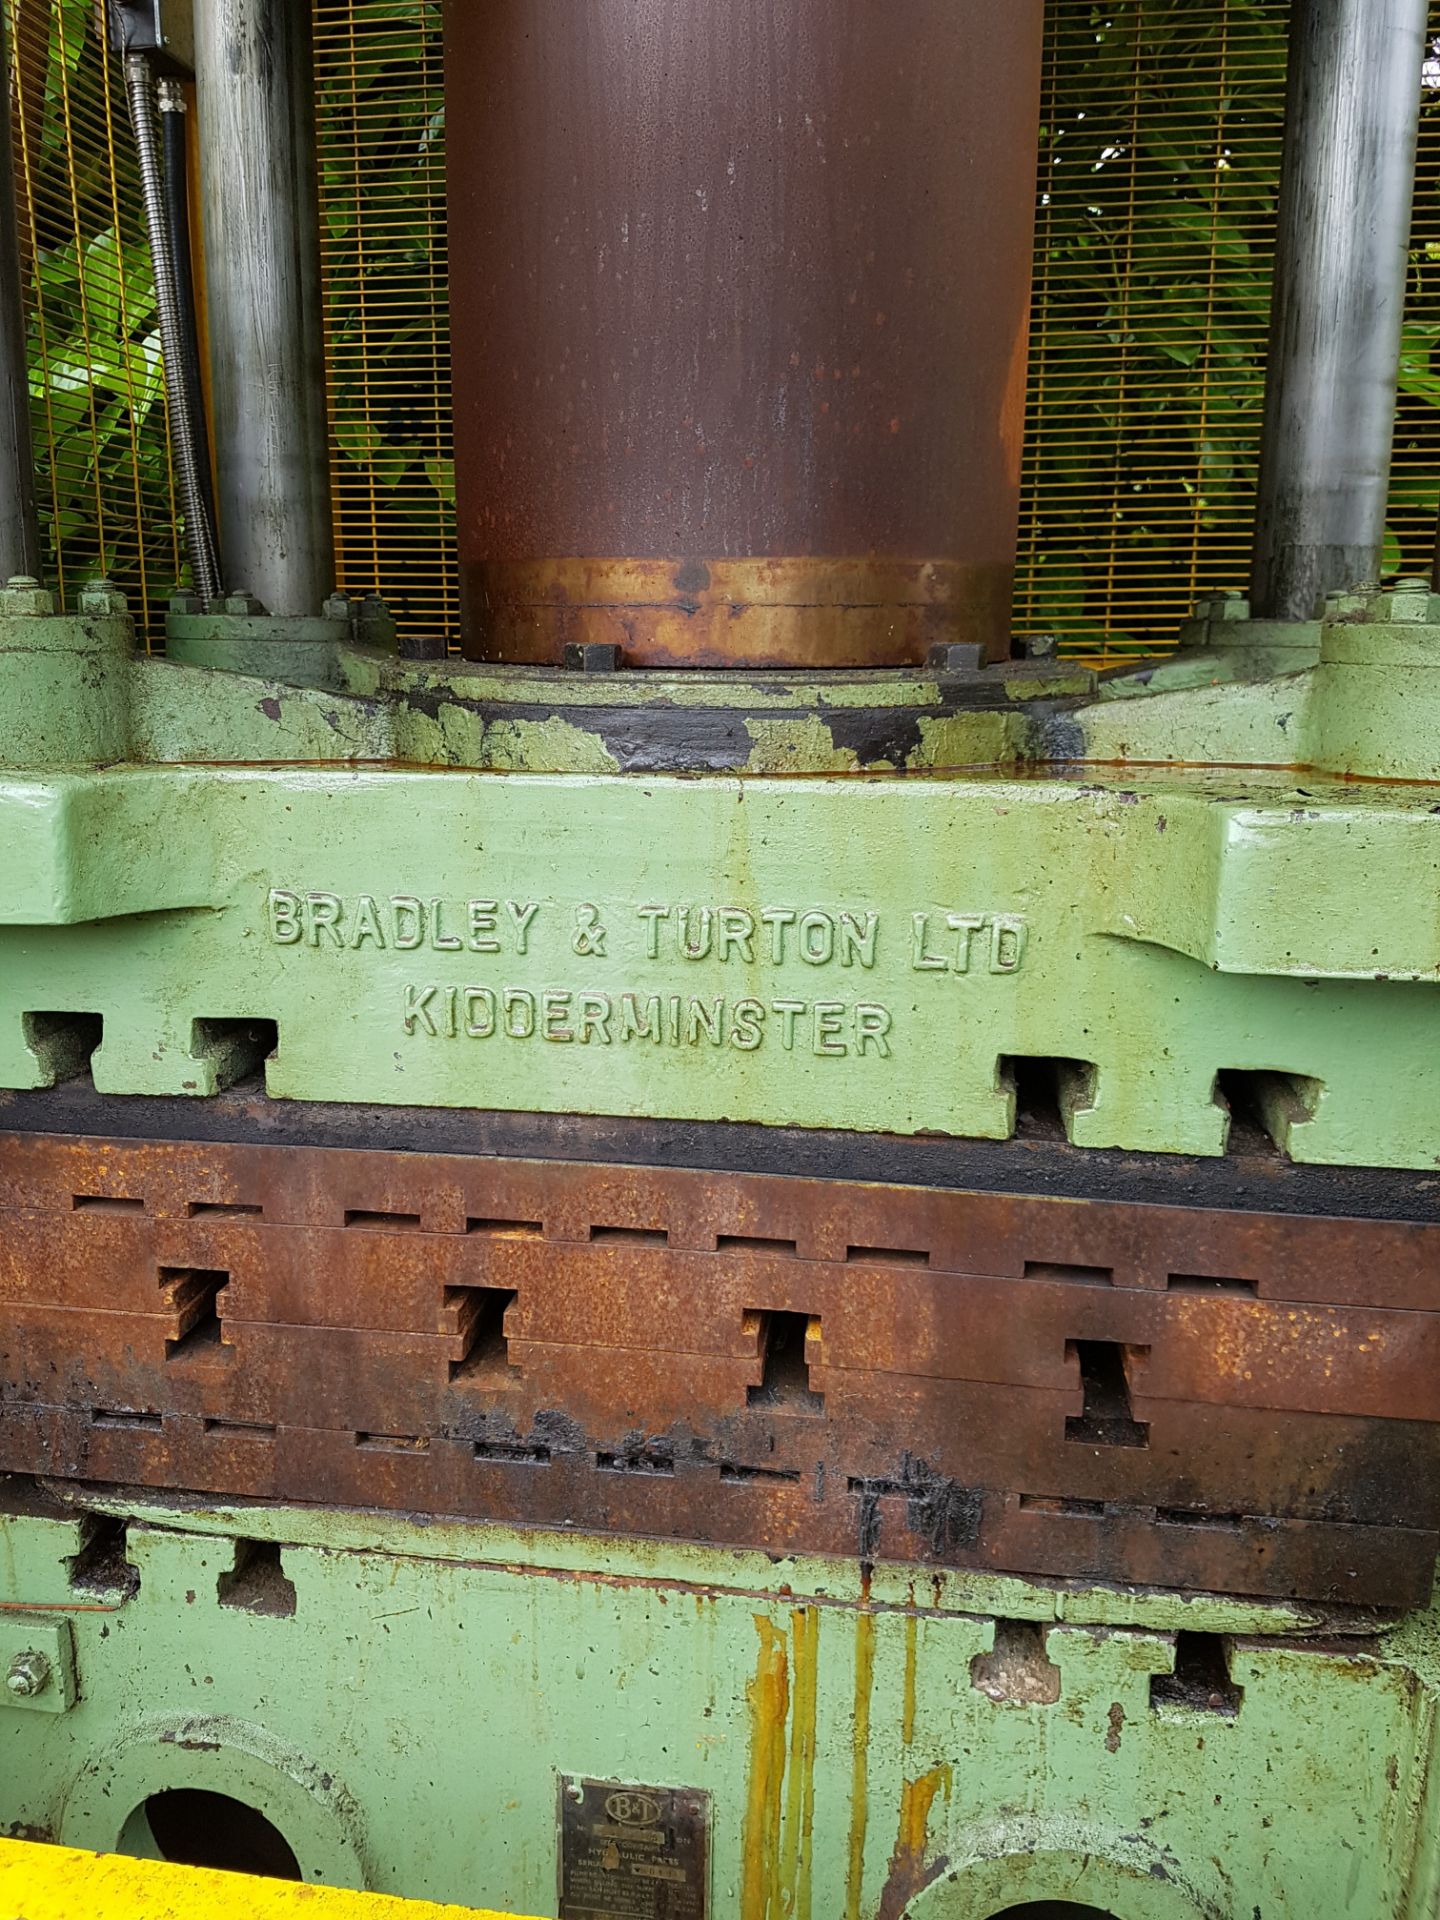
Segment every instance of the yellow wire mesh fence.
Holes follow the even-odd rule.
[[[332,490],[340,583],[351,592],[383,592],[403,629],[458,638],[458,598],[455,560],[444,183],[444,110],[439,0],[314,0],[321,180],[321,227],[332,438]]]
[[[1048,0],[1032,360],[1016,622],[1019,632],[1056,631],[1068,650],[1106,661],[1166,645],[1198,594],[1243,586],[1248,573],[1282,126],[1288,0]],[[385,593],[405,629],[458,639],[444,222],[444,139],[439,0],[314,0],[332,469],[340,584]],[[92,31],[93,0],[3,0],[11,23],[22,236],[30,257],[32,376],[52,573],[64,590],[103,565],[122,581],[151,625],[180,569],[151,287],[117,76]],[[1440,372],[1430,368],[1440,328],[1440,54],[1427,75],[1387,567],[1419,572],[1428,564],[1440,482]]]
[[[1245,587],[1249,571],[1284,110],[1288,0],[1133,0],[1104,6],[1050,0],[1044,84],[1034,312],[1017,616],[1020,631],[1055,630],[1073,650],[1111,661],[1166,645],[1199,594]],[[1428,369],[1440,317],[1440,65],[1428,68],[1386,568],[1428,571],[1440,481],[1440,383]]]
[[[120,74],[96,32],[94,0],[4,0],[11,58],[11,101],[17,200],[26,293],[32,407],[41,498],[42,535],[51,583],[67,596],[88,578],[107,572],[125,585],[144,631],[157,625],[182,564],[170,462],[156,306]]]

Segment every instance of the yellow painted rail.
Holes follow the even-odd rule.
[[[392,1897],[269,1880],[28,1843],[0,1841],[0,1920],[506,1920],[474,1909],[406,1901]]]

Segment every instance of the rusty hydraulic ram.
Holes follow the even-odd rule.
[[[736,0],[452,0],[446,11],[460,557],[468,602],[467,652],[494,661],[560,662],[567,642],[616,645],[622,665],[817,668],[913,665],[937,642],[972,642],[992,659],[1006,655],[1025,384],[1041,29],[1041,0],[996,8],[969,0],[911,0],[898,10],[852,0],[790,0],[759,11]]]

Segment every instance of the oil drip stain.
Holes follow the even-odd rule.
[[[750,1715],[750,1771],[744,1820],[741,1920],[779,1920],[781,1799],[786,1767],[786,1726],[790,1696],[789,1663],[785,1638],[768,1617],[757,1613],[753,1618],[761,1641],[754,1675],[746,1686]]]
[[[914,1613],[908,1613],[905,1620],[905,1636],[902,1723],[902,1743],[907,1749],[913,1745],[916,1718],[917,1690],[918,1619]]]
[[[867,1611],[856,1615],[855,1678],[850,1829],[848,1834],[846,1896],[844,1920],[862,1920],[861,1905],[863,1890],[864,1859],[868,1820],[868,1760],[875,1651],[875,1616]]]
[[[818,1688],[818,1645],[821,1615],[815,1608],[796,1608],[791,1616],[793,1689],[780,1876],[782,1903],[780,1911],[791,1920],[810,1920],[812,1901],[812,1842],[815,1796],[815,1771]]]

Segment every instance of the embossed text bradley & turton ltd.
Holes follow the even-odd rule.
[[[588,902],[573,905],[497,899],[447,899],[271,889],[267,897],[267,930],[274,944],[330,952],[416,952],[531,955],[532,940],[556,928],[568,959],[630,963],[707,963],[749,968],[874,969],[889,938],[898,939],[905,969],[913,973],[1015,975],[1024,964],[1029,927],[1022,916],[917,909],[892,932],[876,910],[652,904],[609,910]],[[421,980],[403,986],[401,1026],[410,1037],[529,1040],[603,1046],[644,1043],[675,1048],[709,1045],[753,1053],[767,1044],[824,1057],[890,1057],[895,1014],[878,1000],[681,994]]]

